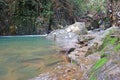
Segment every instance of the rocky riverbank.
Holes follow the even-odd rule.
[[[74,24],[69,26],[64,28],[65,29],[59,29],[52,32],[47,36],[47,39],[54,40],[57,46],[59,46],[59,51],[65,52],[63,53],[67,55],[65,56],[70,59],[71,62],[69,63],[62,63],[52,71],[50,71],[46,73],[41,74],[37,77],[30,80],[105,80],[103,79],[112,80],[120,80],[120,40],[120,28],[116,27],[112,27],[105,30],[101,29],[97,29],[89,31],[87,31],[87,30],[84,23],[78,22],[77,22]]]

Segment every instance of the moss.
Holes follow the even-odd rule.
[[[119,34],[117,32],[111,31],[104,39],[103,43],[100,49],[99,50],[101,53],[101,59],[96,62],[91,68],[90,72],[89,73],[89,79],[92,80],[97,80],[97,76],[99,73],[102,67],[108,62],[109,58],[108,55],[109,57],[111,53],[115,51],[118,52],[120,49],[120,40],[119,36],[118,38],[117,35],[115,36],[111,36],[112,34],[116,35],[114,34]]]
[[[93,69],[94,71],[102,67],[108,60],[106,58],[102,58],[94,64]]]
[[[90,76],[90,80],[97,80],[95,76],[97,75],[98,71],[102,66],[108,62],[108,59],[106,58],[102,58],[96,62],[93,66],[90,72],[91,73]]]
[[[113,49],[114,51],[118,51],[120,48],[120,41],[118,37],[111,37],[110,33],[107,37],[106,35],[106,38],[105,38],[101,47],[99,51],[101,52],[101,57],[105,57],[108,56],[104,54],[106,49],[109,49],[110,45],[111,46],[115,47]]]
[[[116,53],[119,49],[120,51],[120,44],[119,44],[115,46],[114,51],[116,51]]]
[[[108,44],[114,45],[118,38],[112,38],[109,34],[104,40],[103,42],[102,49],[106,47]]]
[[[107,57],[107,54],[102,53],[101,56],[101,58]]]
[[[120,38],[118,37],[111,37],[111,34],[110,34],[107,36],[106,37],[103,42],[102,46],[100,50],[101,54],[101,59],[96,62],[91,69],[90,73],[89,77],[90,75],[90,80],[97,80],[96,77],[98,73],[99,75],[99,71],[102,67],[102,66],[108,62],[107,56],[111,55],[109,54],[104,54],[108,51],[114,51],[118,52],[116,51],[120,50]],[[112,48],[111,49],[113,50],[110,50],[110,47],[114,47]]]
[[[97,80],[95,77],[91,77],[90,80]]]
[[[78,64],[75,62],[77,61],[72,60],[71,63],[74,65]]]

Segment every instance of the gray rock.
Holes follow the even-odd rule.
[[[66,48],[67,49],[72,48],[76,48],[77,46],[78,39],[78,35],[77,35],[74,33],[68,32],[70,33],[60,35],[56,37],[56,41],[55,41],[57,45],[61,48]]]
[[[50,78],[51,76],[51,74],[50,73],[46,73],[44,74],[40,74],[39,76],[32,79],[28,79],[31,80],[54,80]]]
[[[83,22],[75,22],[75,23],[63,29],[58,29],[53,31],[49,34],[48,34],[46,38],[52,40],[56,42],[54,43],[58,44],[56,45],[63,49],[67,49],[66,50],[71,48],[75,48],[78,47],[78,43],[77,45],[78,41],[79,35],[82,35],[87,33],[87,29],[85,27],[85,23]]]
[[[58,36],[61,35],[68,33],[63,29],[58,29],[56,30],[55,30],[50,33],[46,36],[47,39],[55,41]]]
[[[77,44],[79,35],[78,35],[75,33],[71,32],[67,32],[67,31],[63,29],[59,29],[54,31],[53,31],[49,34],[48,34],[46,38],[50,40],[51,40],[55,41],[56,45],[62,49],[65,49],[63,50],[73,48],[77,47]]]
[[[91,71],[92,67],[101,57],[99,52],[96,52],[101,46],[102,45],[105,38],[108,34],[112,32],[113,33],[117,31],[119,31],[117,27],[112,27],[104,31],[93,31],[87,34],[88,35],[81,34],[83,35],[77,35],[79,34],[73,31],[69,31],[69,28],[67,32],[65,29],[67,28],[63,29],[59,29],[52,32],[46,37],[49,39],[54,40],[57,45],[63,50],[72,49],[70,48],[74,48],[76,49],[67,56],[72,59],[70,60],[76,62],[79,67],[80,71],[84,72],[81,80],[89,80],[90,78]],[[97,70],[97,73],[95,75],[93,74],[95,76],[96,80],[106,80],[104,79],[113,80],[120,80],[120,51],[117,53],[113,52],[113,46],[111,47],[108,45],[109,46],[108,51],[104,52],[110,56],[105,58],[109,59],[107,63]],[[54,68],[59,71],[57,74],[51,74],[47,73],[45,74],[41,74],[40,76],[33,79],[31,80],[59,80],[55,77],[59,77],[60,74],[62,74],[62,77],[66,77],[66,74],[65,75],[62,73],[66,73],[68,72],[72,69],[65,68],[65,70],[60,72],[59,69],[64,69],[60,66],[56,67],[58,68]],[[80,42],[88,42],[88,45],[86,46],[82,46],[81,44],[77,44]],[[80,45],[81,45],[81,47],[77,47]],[[86,57],[84,56],[87,55]],[[93,53],[95,54],[92,54]]]
[[[86,34],[88,35],[79,35],[78,41],[81,42],[88,42],[88,41],[93,39],[96,38],[92,35]]]
[[[112,32],[113,33],[117,31],[118,29],[118,27],[113,27],[109,28],[104,31],[96,32],[94,35],[94,39],[89,41],[88,46],[88,50],[86,54],[86,56],[90,55],[90,54],[94,53],[100,48],[103,43],[103,42],[107,35],[108,35]],[[92,34],[93,34],[93,33],[92,32]]]
[[[70,25],[64,29],[68,32],[72,32],[78,34],[79,35],[88,33],[87,32],[87,30],[85,26],[85,22],[75,22],[74,24]]]

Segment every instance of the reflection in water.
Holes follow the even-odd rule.
[[[36,76],[41,73],[46,71],[52,69],[53,66],[57,66],[54,64],[56,64],[62,60],[55,54],[56,52],[55,47],[53,47],[53,43],[52,42],[47,40],[43,37],[37,36],[21,37],[17,37],[17,36],[15,37],[0,37],[0,80],[28,80],[26,79],[32,78]]]

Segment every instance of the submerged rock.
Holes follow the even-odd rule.
[[[81,79],[82,75],[83,75],[83,71],[80,70],[79,66],[78,66],[71,64],[63,64],[57,67],[51,72],[45,74],[41,74],[37,77],[29,80],[77,80]]]
[[[44,74],[40,74],[39,77],[38,77],[31,79],[28,80],[56,80],[54,79],[49,78],[51,77],[50,73],[46,73]]]

